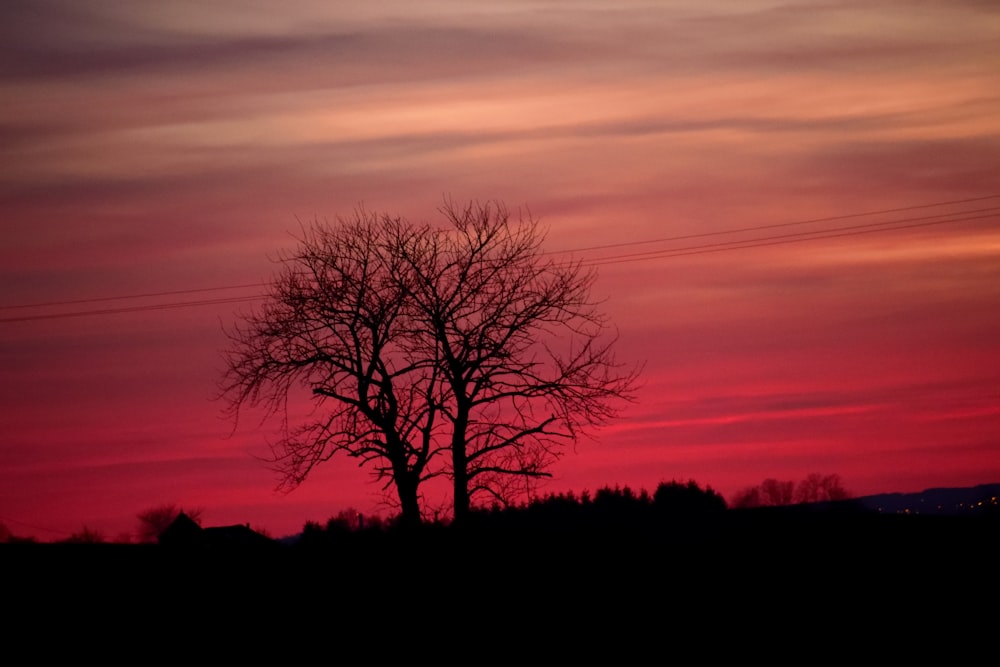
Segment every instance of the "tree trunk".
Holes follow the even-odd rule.
[[[456,418],[453,425],[452,444],[451,448],[452,454],[454,510],[454,523],[463,524],[470,512],[470,501],[468,467],[466,444],[466,434],[468,422],[468,410],[462,405],[456,411]]]
[[[404,528],[415,528],[423,524],[418,499],[418,485],[416,481],[416,477],[411,474],[405,473],[401,474],[397,473],[395,477],[396,488],[400,504],[400,526]]]
[[[400,504],[400,525],[405,528],[415,528],[420,526],[422,521],[419,503],[418,491],[420,471],[411,469],[403,444],[395,433],[388,429],[382,429],[386,439],[386,448],[391,454],[390,459],[393,471],[393,477]]]

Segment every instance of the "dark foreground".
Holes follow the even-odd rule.
[[[995,656],[999,517],[935,517],[828,514],[823,516],[729,511],[710,520],[679,521],[652,530],[629,525],[502,527],[461,532],[438,528],[415,534],[366,534],[324,544],[172,548],[156,545],[0,544],[0,564],[6,581],[2,606],[8,648],[27,642],[34,650],[121,651],[129,658],[196,653],[230,661],[261,658],[304,660],[319,650],[325,661],[356,663],[368,658],[489,665],[504,661],[589,664],[597,658],[615,663],[775,660],[793,663],[877,658],[893,663],[931,657],[949,664],[973,662],[986,651]]]
[[[97,544],[0,544],[0,561],[9,592],[29,599],[38,594],[80,605],[105,596],[142,606],[181,596],[222,606],[241,599],[332,599],[356,601],[462,596],[592,600],[610,596],[622,602],[665,601],[681,593],[705,600],[731,601],[742,596],[788,596],[815,606],[825,599],[860,603],[877,599],[881,590],[918,601],[933,595],[957,604],[973,593],[996,599],[1000,568],[1000,516],[815,515],[758,511],[729,512],[718,518],[678,522],[654,529],[624,525],[516,528],[500,526],[464,531],[438,527],[414,533],[356,534],[321,543],[181,546]]]

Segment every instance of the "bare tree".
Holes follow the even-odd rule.
[[[795,485],[794,481],[787,481],[768,478],[763,481],[760,486],[762,504],[766,506],[782,506],[792,504]]]
[[[261,405],[282,420],[284,435],[274,446],[274,462],[287,488],[300,484],[314,467],[340,451],[372,467],[377,478],[396,491],[404,522],[420,523],[420,484],[437,475],[447,475],[453,482],[455,519],[463,519],[477,495],[504,501],[544,476],[569,442],[615,415],[615,399],[628,399],[638,372],[621,368],[614,360],[607,322],[589,295],[596,274],[577,264],[543,255],[541,229],[533,219],[513,221],[501,202],[458,207],[448,203],[441,209],[450,226],[439,229],[360,211],[335,227],[315,224],[303,233],[298,250],[280,257],[283,267],[263,308],[230,333],[232,345],[221,389],[235,418],[246,405]],[[289,420],[289,398],[302,387],[313,397],[317,411],[315,420],[293,427]]]
[[[630,398],[638,370],[624,370],[614,359],[607,321],[589,294],[597,273],[575,262],[547,255],[540,249],[544,236],[537,222],[529,217],[513,220],[506,206],[496,201],[458,206],[448,201],[442,209],[452,228],[419,238],[422,243],[403,248],[416,276],[413,295],[420,326],[413,339],[424,348],[423,356],[438,358],[444,386],[442,405],[451,425],[449,474],[453,481],[455,520],[464,519],[477,494],[504,502],[532,487],[533,481],[550,475],[549,468],[587,427],[598,426],[616,414],[616,401]]]
[[[731,504],[734,508],[747,508],[767,506],[782,506],[797,503],[809,503],[847,500],[850,496],[849,492],[843,487],[840,476],[836,474],[825,475],[817,473],[811,473],[797,484],[793,481],[781,481],[774,479],[766,479],[759,485],[743,489],[734,495]]]
[[[839,475],[835,474],[824,475],[817,473],[811,473],[797,485],[795,495],[795,502],[802,503],[809,503],[846,500],[851,496],[843,486]]]
[[[752,486],[740,490],[733,495],[729,503],[730,506],[737,509],[742,509],[753,508],[762,506],[761,495],[759,486]]]
[[[84,526],[81,531],[74,533],[63,541],[64,543],[81,544],[98,544],[106,542],[104,534],[94,529]]]
[[[293,489],[303,482],[316,465],[341,452],[369,466],[386,491],[394,487],[403,524],[420,524],[419,485],[434,474],[427,469],[436,451],[435,434],[440,403],[433,394],[439,370],[434,360],[411,355],[406,337],[413,331],[408,319],[407,268],[398,250],[421,232],[397,218],[360,211],[333,227],[317,223],[303,230],[297,249],[279,256],[281,267],[262,310],[246,315],[242,324],[228,332],[232,347],[226,356],[227,368],[220,387],[235,421],[244,407],[259,406],[280,419],[283,435],[272,447],[272,461],[281,478],[280,488]],[[314,403],[313,417],[295,426],[289,421],[289,403],[303,388]]]

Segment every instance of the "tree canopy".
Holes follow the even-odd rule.
[[[332,225],[316,222],[302,230],[297,248],[282,255],[265,304],[227,332],[230,340],[221,390],[233,419],[247,406],[261,406],[281,423],[283,435],[271,448],[282,486],[291,489],[303,482],[316,465],[340,453],[356,459],[394,492],[404,523],[420,523],[422,483],[439,476],[452,481],[454,518],[462,519],[476,499],[507,502],[550,473],[549,468],[580,434],[614,417],[621,399],[630,400],[638,370],[621,366],[613,357],[614,334],[590,294],[596,274],[579,263],[542,253],[543,230],[531,217],[514,219],[501,201],[458,206],[449,201],[440,209],[449,225],[439,228],[361,209]],[[298,422],[288,407],[301,390],[315,402],[312,417]]]

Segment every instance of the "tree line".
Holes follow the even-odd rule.
[[[473,508],[464,522],[457,524],[447,521],[423,523],[424,536],[442,535],[481,536],[493,539],[536,537],[540,539],[595,538],[609,533],[638,535],[662,530],[690,530],[710,525],[728,509],[724,497],[709,486],[703,488],[693,481],[683,482],[661,482],[651,494],[644,489],[634,490],[628,486],[602,487],[593,493],[585,491],[578,495],[573,492],[545,494],[533,499],[509,505],[496,504]],[[364,540],[390,536],[401,527],[398,522],[377,517],[366,518],[356,510],[347,509],[330,518],[325,525],[315,521],[306,521],[299,541],[303,546],[343,545],[351,539]]]
[[[744,488],[733,496],[730,503],[733,508],[745,508],[783,506],[806,503],[846,501],[852,495],[844,488],[840,475],[812,473],[799,482],[769,478],[764,480],[758,485]]]
[[[585,490],[578,495],[572,491],[543,495],[516,503],[494,503],[471,508],[466,520],[479,529],[504,529],[514,527],[549,531],[553,529],[598,529],[614,524],[621,527],[636,526],[665,519],[688,522],[709,519],[721,510],[784,506],[796,504],[833,502],[851,499],[851,495],[844,487],[839,475],[813,473],[798,482],[768,478],[757,485],[741,489],[728,501],[710,486],[702,487],[693,480],[683,483],[677,481],[661,482],[651,494],[644,489],[635,491],[629,486],[602,487],[593,493]],[[101,532],[86,526],[60,541],[75,544],[94,544],[111,542],[123,544],[156,544],[161,534],[183,513],[198,525],[202,525],[204,509],[199,507],[183,507],[175,503],[162,503],[137,513],[135,530],[110,539]],[[344,508],[323,523],[311,520],[305,522],[302,534],[309,544],[339,539],[351,534],[382,534],[406,524],[399,516],[366,515],[354,508]],[[18,536],[0,522],[0,543],[35,542],[34,538]],[[451,522],[438,517],[429,523],[444,526]],[[268,536],[268,531],[255,527],[257,532]]]

